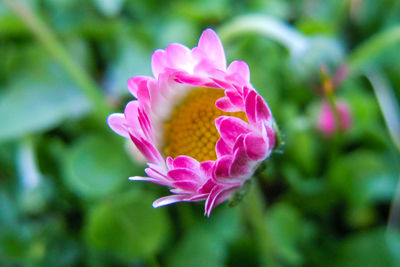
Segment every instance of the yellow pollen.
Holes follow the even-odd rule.
[[[215,125],[215,119],[224,115],[237,117],[245,121],[248,121],[245,112],[225,112],[217,108],[215,105],[216,100],[224,96],[224,90],[220,89],[200,87],[191,91],[183,100],[181,104],[175,108],[172,112],[170,120],[164,124],[164,133],[163,137],[164,143],[164,151],[165,155],[170,156],[174,158],[180,155],[184,155],[192,157],[200,162],[208,160],[217,160],[215,146],[217,141],[220,137]]]

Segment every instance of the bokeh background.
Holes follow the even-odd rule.
[[[246,0],[144,1],[134,0],[2,0],[0,4],[0,266],[264,266],[267,262],[282,266],[400,266],[400,192],[398,188],[400,164],[399,96],[400,90],[400,1],[396,0]],[[106,116],[111,112],[121,112],[129,99],[126,80],[134,75],[151,75],[151,53],[175,41],[193,48],[202,31],[209,26],[221,35],[228,61],[244,59],[250,66],[252,83],[269,104],[281,131],[283,143],[268,161],[268,167],[258,176],[259,205],[253,205],[248,195],[234,208],[224,203],[216,208],[210,218],[203,217],[204,203],[181,203],[155,210],[151,206],[152,201],[169,193],[167,189],[156,185],[128,181],[128,176],[143,175],[143,165],[132,160],[122,139],[106,126]],[[325,88],[330,81],[334,86],[334,98],[344,100],[351,109],[352,123],[350,129],[327,136],[316,128]]]

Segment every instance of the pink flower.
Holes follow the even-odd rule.
[[[259,164],[268,157],[275,145],[274,121],[269,108],[263,99],[250,84],[250,75],[248,65],[242,61],[234,61],[227,68],[224,51],[220,39],[212,29],[206,29],[200,38],[198,46],[191,49],[177,43],[170,44],[165,50],[156,50],[152,57],[152,70],[155,77],[139,76],[129,79],[128,87],[133,96],[137,98],[127,104],[123,114],[111,114],[108,119],[109,126],[118,134],[131,139],[137,149],[148,161],[145,171],[148,177],[130,177],[131,180],[149,181],[169,187],[172,195],[160,198],[153,203],[153,207],[158,207],[181,201],[194,201],[205,200],[205,213],[208,217],[214,207],[225,200],[248,179],[250,178]]]
[[[335,115],[329,103],[323,100],[317,127],[324,135],[328,136],[332,136],[336,130],[335,121]],[[341,130],[346,131],[351,127],[352,123],[352,118],[351,114],[350,109],[346,102],[342,101],[337,101],[336,104],[340,119]]]

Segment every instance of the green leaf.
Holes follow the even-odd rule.
[[[393,257],[389,250],[385,235],[384,229],[375,229],[368,232],[359,233],[350,237],[345,240],[336,253],[331,256],[337,255],[335,259],[330,259],[331,266],[350,266],[354,267],[375,266],[397,266]]]
[[[66,184],[72,191],[84,198],[92,198],[101,197],[117,191],[124,184],[129,185],[128,177],[137,174],[141,168],[131,162],[120,143],[116,143],[102,136],[95,136],[91,135],[80,138],[74,143],[66,154],[64,177]]]
[[[387,171],[384,161],[380,155],[371,151],[365,150],[357,150],[357,151],[343,155],[333,163],[327,173],[330,183],[337,192],[345,195],[345,196],[351,205],[357,205],[365,203],[369,200],[370,190],[366,185],[370,180],[380,173]]]
[[[101,13],[106,16],[111,17],[118,15],[122,8],[124,1],[125,0],[93,0],[94,4]]]
[[[119,53],[117,60],[107,69],[105,80],[107,89],[112,95],[119,96],[130,94],[127,87],[127,82],[129,78],[140,75],[144,75],[151,76],[151,53],[145,49],[141,44],[134,40],[130,39],[124,39],[119,41],[118,51]]]
[[[294,191],[306,196],[309,195],[315,195],[319,194],[324,191],[325,184],[324,180],[323,180],[316,178],[309,178],[305,179],[301,174],[298,168],[290,164],[286,164],[284,168],[281,169],[284,171],[282,171],[285,176],[285,177],[290,185]]]
[[[395,258],[398,263],[400,264],[400,254],[398,253],[400,250],[400,234],[399,229],[394,229],[388,228],[386,234],[386,238],[387,244],[392,254]]]
[[[192,1],[176,1],[173,11],[181,17],[187,17],[193,20],[197,20],[201,21],[207,19],[216,20],[220,20],[227,16],[231,8],[231,5],[229,5],[229,1],[225,0],[196,0]]]
[[[198,223],[191,228],[191,229],[171,252],[168,258],[168,262],[167,266],[180,267],[191,266],[195,267],[210,266],[225,266],[224,262],[225,262],[227,254],[227,244],[237,237],[241,233],[241,229],[239,227],[238,209],[232,208],[222,208],[222,207],[214,211],[211,219],[205,218],[200,219]]]
[[[312,176],[318,166],[319,161],[318,154],[318,145],[315,138],[313,136],[311,131],[302,129],[296,129],[288,136],[287,141],[287,153],[293,160],[300,169],[304,170],[307,175]]]
[[[277,253],[283,262],[290,265],[297,265],[302,263],[303,257],[298,248],[299,242],[303,237],[307,230],[301,219],[299,212],[290,205],[282,203],[283,204],[277,204],[271,207],[267,214],[266,219],[267,227]]]
[[[393,198],[395,196],[396,186],[398,182],[398,177],[396,173],[383,173],[376,175],[372,176],[363,186],[363,190],[365,194],[367,199],[371,201],[376,201],[376,202],[380,201],[389,203]]]
[[[397,45],[400,41],[400,26],[395,26],[377,33],[362,43],[357,47],[353,51],[348,60],[349,70],[351,75],[358,74],[363,71],[370,66],[372,61],[385,50],[392,46]]]
[[[0,141],[21,137],[33,133],[50,129],[58,125],[61,121],[71,117],[79,115],[87,111],[89,107],[88,101],[79,91],[64,80],[57,80],[57,78],[44,80],[25,78],[19,80],[11,85],[6,92],[0,96],[0,126]]]
[[[212,233],[208,232],[206,229],[202,228],[195,231],[191,231],[187,236],[183,242],[177,247],[177,251],[173,252],[173,255],[168,265],[166,266],[176,267],[194,266],[193,267],[211,266],[215,267],[220,266],[224,266],[224,260],[226,252],[222,243],[217,241],[216,240]]]
[[[90,211],[86,219],[85,232],[89,245],[95,248],[106,251],[110,251],[125,259],[143,259],[158,253],[167,240],[170,226],[170,221],[164,208],[154,209],[150,205],[156,198],[153,194],[142,192],[135,190],[105,201],[98,204]]]

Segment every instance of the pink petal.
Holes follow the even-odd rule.
[[[201,177],[199,175],[192,171],[188,169],[181,168],[178,168],[171,170],[168,172],[168,176],[172,178],[173,180],[178,181],[185,180],[189,180],[198,182],[201,181]]]
[[[263,98],[259,95],[257,95],[256,100],[256,114],[257,120],[270,120],[271,118],[271,113]]]
[[[155,90],[153,90],[154,92],[154,94],[158,94],[162,96],[164,99],[168,99],[171,93],[170,89],[171,77],[170,73],[169,73],[163,72],[165,73],[160,73],[158,77]]]
[[[182,201],[184,201],[189,197],[186,195],[172,195],[168,196],[160,198],[153,202],[152,206],[155,208],[162,207],[160,206],[165,206],[171,204]]]
[[[217,34],[211,29],[206,29],[202,34],[199,41],[198,47],[206,53],[208,58],[211,59],[217,68],[224,70],[226,69],[226,60],[224,50],[221,42]]]
[[[216,125],[221,137],[228,146],[233,146],[236,141],[236,139],[239,135],[244,134],[250,132],[249,125],[244,121],[238,118],[234,117],[222,116],[223,118],[220,122],[220,123]]]
[[[275,146],[276,142],[276,135],[274,130],[270,127],[266,127],[267,136],[268,138],[268,142],[269,148],[267,148],[271,151]]]
[[[199,186],[199,184],[193,181],[187,180],[182,180],[184,181],[180,181],[172,183],[172,186],[186,191],[189,192],[196,192]]]
[[[226,97],[219,98],[215,103],[218,108],[224,111],[229,112],[237,112],[242,110],[238,107],[232,104],[232,103],[229,98],[225,96]]]
[[[256,91],[250,87],[246,85],[246,86],[241,87],[243,88],[238,88],[242,95],[244,99],[246,98],[250,91]]]
[[[247,117],[250,123],[256,123],[256,101],[257,93],[253,90],[251,90],[247,95],[245,101],[245,108]]]
[[[201,86],[205,83],[207,83],[207,81],[205,78],[199,77],[194,76],[187,73],[180,72],[175,74],[175,81],[179,83],[182,83],[195,86]]]
[[[216,128],[219,129],[222,122],[226,117],[227,116],[221,116],[217,118],[216,117],[215,122]]]
[[[232,84],[220,79],[216,79],[215,77],[211,77],[209,78],[215,82],[213,83],[216,83],[217,84],[219,88],[226,89],[233,89]]]
[[[215,183],[211,180],[213,179],[208,179],[198,190],[198,192],[203,193],[209,193],[215,185]]]
[[[330,105],[327,101],[322,101],[322,108],[320,112],[318,126],[319,130],[328,136],[333,134],[336,128],[335,121],[335,116],[333,111]],[[352,125],[352,120],[350,110],[347,104],[343,101],[338,101],[336,104],[340,119],[340,123],[342,130],[346,130]]]
[[[346,102],[342,101],[338,101],[337,106],[338,111],[340,116],[341,123],[341,127],[345,130],[349,129],[351,127],[352,123],[352,118],[351,114],[350,109]]]
[[[333,133],[335,130],[335,121],[334,114],[329,105],[325,100],[323,103],[322,101],[322,109],[320,113],[319,124],[319,129],[324,133],[328,135],[333,134]]]
[[[129,180],[134,181],[144,181],[149,182],[166,186],[169,186],[170,184],[170,183],[164,180],[151,178],[147,177],[135,176],[134,177],[130,177]]]
[[[124,137],[128,138],[129,136],[129,131],[126,126],[126,121],[123,113],[115,113],[108,116],[107,121],[107,123],[112,130],[118,134]]]
[[[141,82],[146,82],[146,84],[149,79],[153,79],[151,77],[143,76],[136,76],[129,79],[128,78],[127,85],[129,90],[132,95],[137,98],[137,93],[139,84],[143,83]]]
[[[170,170],[174,168],[173,163],[173,159],[172,158],[168,156],[166,160],[167,166],[169,170],[170,168]]]
[[[217,159],[214,166],[214,178],[216,182],[223,182],[221,183],[229,182],[230,176],[230,170],[232,162],[232,157],[231,155],[227,155]]]
[[[151,100],[149,90],[147,86],[147,81],[142,81],[142,82],[138,84],[137,96],[138,100],[140,100],[141,105],[143,105],[149,108],[151,104]]]
[[[210,194],[208,199],[212,199],[208,202],[206,202],[205,216],[206,215],[209,217],[211,213],[214,208],[215,207],[229,198],[232,193],[240,187],[240,185],[237,186],[231,187],[230,187],[226,189],[221,189],[218,191],[217,189],[216,191],[212,196],[210,192]]]
[[[152,69],[153,75],[157,78],[159,74],[163,72],[166,66],[168,66],[166,58],[166,55],[164,50],[159,49],[155,51],[152,56]]]
[[[248,65],[243,61],[233,61],[229,66],[227,70],[227,73],[230,74],[237,74],[244,78],[246,81],[250,81],[250,73]]]
[[[193,54],[196,59],[197,57],[198,62],[194,68],[193,71],[194,74],[199,75],[199,74],[202,75],[207,74],[207,76],[215,76],[211,73],[215,70],[216,70],[215,62],[207,57],[207,55],[203,56],[197,55],[195,54],[197,53]]]
[[[192,197],[187,200],[188,201],[197,201],[206,199],[208,197],[209,193],[205,193],[203,194],[199,194]]]
[[[205,161],[200,163],[200,169],[202,173],[204,178],[209,179],[211,179],[213,175],[213,167],[215,163],[214,161]]]
[[[226,91],[225,93],[227,97],[228,97],[232,104],[238,107],[242,110],[245,107],[244,104],[243,98],[237,93],[239,92],[231,91]]]
[[[251,175],[252,169],[251,170],[252,165],[248,156],[244,148],[245,147],[239,147],[235,152],[233,161],[231,165],[230,172],[231,176],[234,177],[241,177],[249,175]],[[245,177],[246,179],[251,177]]]
[[[232,149],[233,152],[234,150],[234,152],[238,149],[244,146],[244,136],[245,138],[246,134],[240,134],[236,139],[235,143]]]
[[[145,173],[150,177],[155,179],[159,179],[168,181],[170,179],[167,176],[160,171],[155,168],[150,167],[145,169]]]
[[[217,186],[213,188],[213,189],[210,193],[206,201],[205,206],[205,214],[208,218],[209,217],[214,207],[216,206],[227,199],[234,190],[236,190],[238,186],[233,186],[227,187],[221,186]]]
[[[166,54],[169,65],[169,67],[177,68],[186,70],[187,71],[192,71],[192,64],[191,51],[187,47],[177,43],[173,43],[173,44],[168,45],[166,49]]]
[[[182,168],[194,170],[199,168],[200,167],[200,163],[194,159],[188,156],[179,156],[173,160],[173,166],[176,168]]]
[[[162,161],[162,157],[156,148],[150,143],[146,140],[142,138],[138,138],[131,134],[130,133],[130,137],[138,149],[146,158],[149,162],[154,163],[159,163]]]
[[[250,133],[245,136],[244,143],[245,149],[248,157],[253,160],[255,161],[259,161],[265,158],[267,155],[269,147],[268,143],[261,137],[253,133]]]
[[[222,191],[223,187],[221,186],[217,186],[213,188],[213,189],[210,193],[205,203],[205,216],[209,217],[213,208],[214,207],[215,207],[214,203],[215,203],[216,198]]]
[[[218,158],[224,156],[224,155],[228,155],[232,154],[232,148],[226,144],[226,142],[221,138],[217,141],[216,146],[216,153]]]
[[[150,95],[151,105],[153,107],[157,106],[159,103],[159,101],[161,101],[166,98],[160,93],[160,89],[158,86],[158,81],[154,79],[149,79],[147,82],[147,87],[149,91]],[[162,75],[159,76],[159,77],[160,78]]]
[[[150,140],[153,140],[153,133],[151,124],[149,119],[147,115],[143,110],[139,108],[138,111],[138,121],[143,133],[144,133],[145,137]]]
[[[138,115],[139,101],[135,100],[134,101],[130,101],[126,106],[124,110],[124,113],[126,121],[130,128],[131,129],[136,133],[140,132],[138,131],[140,127],[138,119]]]

